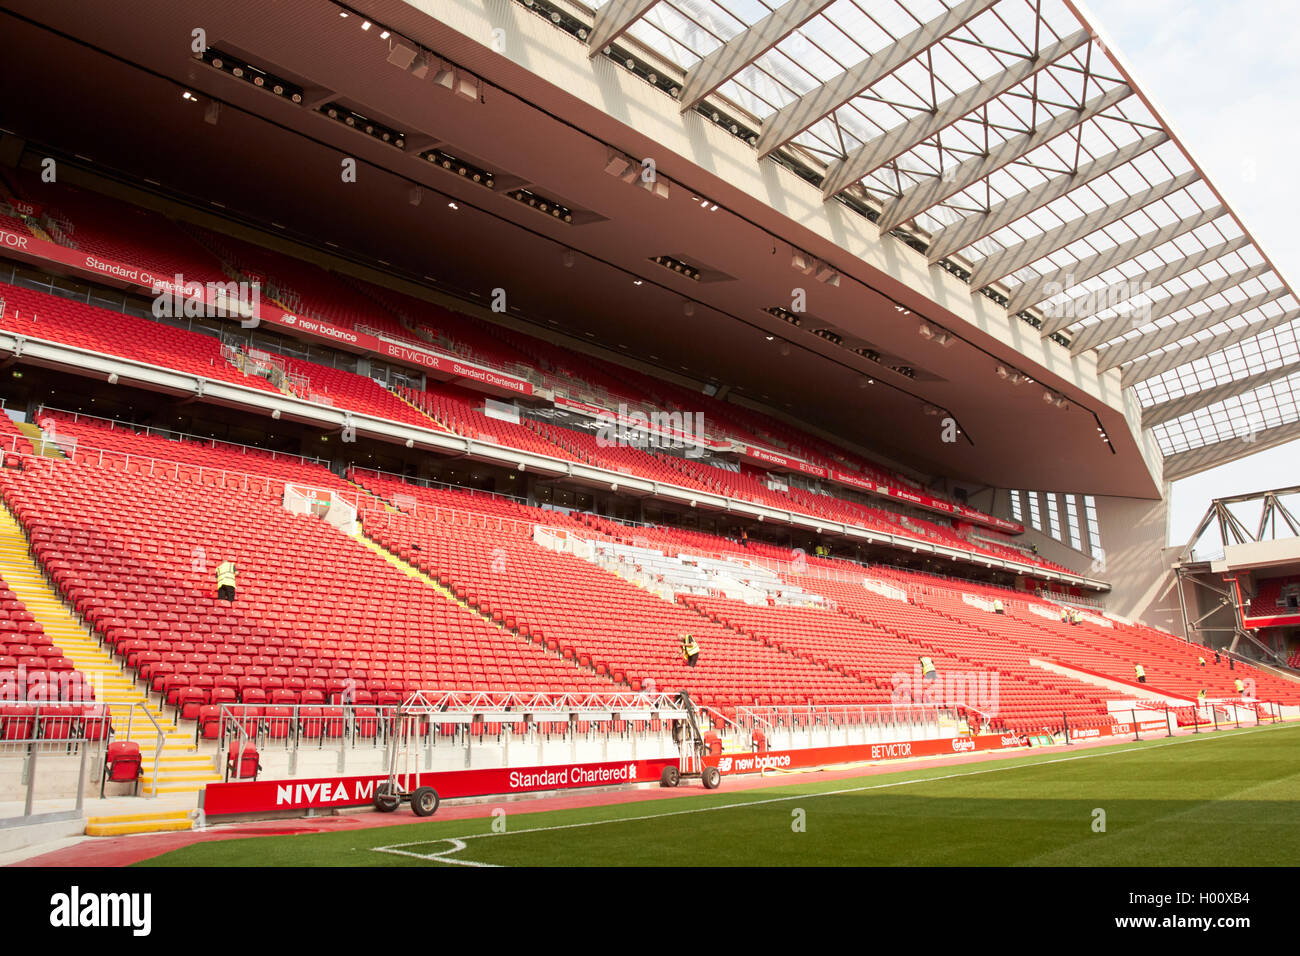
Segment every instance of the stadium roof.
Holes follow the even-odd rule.
[[[658,60],[683,78],[676,94],[681,108],[725,110],[762,157],[772,155],[814,172],[825,198],[850,202],[891,232],[963,278],[1078,354],[1093,351],[1099,372],[1117,369],[1123,385],[1134,387],[1172,479],[1300,435],[1296,333],[1300,304],[1289,284],[1078,4],[1057,0],[607,0],[589,8],[591,56],[621,48]]]

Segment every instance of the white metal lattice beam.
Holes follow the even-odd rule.
[[[1120,102],[1132,94],[1132,89],[1123,83],[1094,98],[1080,108],[1065,110],[1033,130],[1006,140],[987,153],[970,159],[953,168],[944,170],[941,175],[923,180],[898,197],[884,204],[878,224],[882,232],[888,232],[925,210],[963,191],[1004,167]]]
[[[1041,306],[1048,315],[1040,330],[1044,338],[1071,325],[1097,310],[1092,305],[1100,299],[1114,306],[1127,301],[1144,290],[1156,288],[1173,279],[1216,261],[1251,244],[1249,238],[1243,235],[1184,257],[1180,257],[1135,276],[1113,283],[1094,293],[1077,296],[1065,303],[1054,305],[1048,302],[1054,292],[1027,307]],[[1071,282],[1060,286],[1057,291],[1063,292],[1078,283]]]
[[[822,185],[823,197],[830,198],[851,184],[859,181],[936,134],[1089,42],[1090,34],[1085,30],[1080,30],[1043,48],[1034,56],[1018,60],[1010,67],[941,104],[934,110],[921,112],[884,134],[850,151],[847,156],[830,164]]]
[[[1062,174],[996,204],[982,215],[971,215],[936,232],[932,237],[926,254],[931,263],[941,260],[1080,187],[1118,168],[1167,141],[1168,135],[1159,131],[1113,152],[1082,164],[1075,172]]]
[[[1279,287],[1247,298],[1239,302],[1216,309],[1194,319],[1178,323],[1154,333],[1147,333],[1098,350],[1097,369],[1100,373],[1153,353],[1166,346],[1217,326],[1231,319],[1290,294],[1285,287]]]
[[[1045,272],[1019,285],[1011,292],[1008,311],[1014,314],[1054,294],[1052,290],[1062,290],[1070,288],[1211,222],[1229,213],[1225,206],[1219,205],[1094,254],[1080,261]]]
[[[606,46],[623,34],[633,23],[644,15],[658,0],[610,0],[595,13],[592,31],[588,39],[589,49],[589,56],[593,58],[602,52]]]
[[[1180,418],[1197,410],[1249,392],[1300,371],[1300,364],[1294,362],[1269,369],[1229,382],[1179,397],[1144,409],[1142,415],[1142,428],[1148,428]]]
[[[1121,370],[1121,385],[1126,387],[1202,358],[1222,351],[1230,346],[1255,337],[1274,328],[1300,319],[1300,309],[1292,309],[1276,316],[1253,323],[1238,329],[1225,330],[1200,341],[1143,358]]]
[[[1292,422],[1214,443],[1164,457],[1163,480],[1172,481],[1189,477],[1214,467],[1234,461],[1300,438],[1300,422]]]
[[[1137,316],[1132,313],[1116,315],[1082,329],[1072,338],[1071,353],[1077,355],[1090,348],[1101,345],[1141,325],[1147,324],[1177,313],[1183,309],[1270,272],[1272,268],[1266,263],[1261,263],[1216,279],[1193,286],[1152,303]]]
[[[1149,205],[1177,192],[1200,180],[1199,172],[1192,170],[1135,194],[1126,197],[1122,201],[1108,205],[1002,250],[986,258],[976,265],[970,283],[972,290],[977,290],[1000,278],[1010,275],[1046,256]]]
[[[835,0],[789,0],[785,4],[738,34],[703,58],[687,71],[679,99],[681,112],[687,112],[731,78],[774,47],[796,29],[820,13]]]
[[[997,0],[965,0],[953,8],[783,107],[765,121],[757,143],[758,157],[764,157],[863,92],[908,61],[992,6]]]

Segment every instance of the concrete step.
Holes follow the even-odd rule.
[[[219,782],[222,778],[216,774],[212,779],[199,782],[192,782],[173,784],[165,784],[160,781],[159,786],[155,789],[148,781],[142,781],[140,793],[144,796],[161,795],[196,794],[208,783]]]
[[[47,443],[44,441],[40,427],[36,423],[30,422],[15,423],[20,431],[31,441],[35,454],[59,460],[66,460],[66,456],[51,442]]]
[[[158,779],[160,786],[190,782],[208,783],[219,781],[222,777],[209,766],[206,770],[189,768],[173,769],[167,769],[160,767],[158,771]],[[142,778],[144,787],[151,787],[152,775],[152,768]]]
[[[169,708],[159,709],[158,705],[97,639],[95,634],[82,624],[46,579],[30,554],[24,532],[7,508],[0,504],[0,575],[42,626],[45,632],[83,674],[94,682],[97,698],[111,713],[119,741],[126,738],[129,724],[131,739],[140,745],[141,750],[151,761],[161,739],[164,757],[175,755],[189,757],[196,753],[192,730],[180,730],[168,714]],[[147,716],[139,712],[143,706],[161,726],[161,735]]]
[[[112,836],[159,832],[183,831],[193,829],[193,822],[186,810],[160,811],[151,813],[126,814],[92,817],[88,818],[85,833],[89,836]]]
[[[173,763],[169,757],[163,757],[163,762],[158,765],[158,770],[160,778],[165,774],[185,773],[190,774],[215,774],[214,760],[209,756],[192,763]],[[142,763],[146,777],[151,776],[154,764],[150,761]]]

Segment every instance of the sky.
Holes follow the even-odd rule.
[[[1295,99],[1300,90],[1300,3],[1295,0],[1086,0],[1080,7],[1118,54],[1212,183],[1236,212],[1291,288],[1300,288],[1300,177],[1295,172],[1300,153],[1300,112]],[[1171,497],[1170,544],[1184,544],[1213,498],[1300,484],[1300,442],[1294,442],[1174,483]]]

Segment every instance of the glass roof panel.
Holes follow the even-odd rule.
[[[800,102],[943,16],[962,0],[835,0],[720,81],[711,97],[719,108],[759,128],[786,107],[797,129],[782,128],[783,149],[817,172],[846,160],[866,196],[884,205],[983,154],[1122,85],[1122,72],[1095,40],[1004,84],[991,98],[972,95],[980,84],[1028,65],[1036,52],[1080,31],[1095,32],[1065,0],[997,0],[920,49],[866,88],[846,90],[841,102]],[[1139,96],[1129,95],[968,183],[921,209],[908,208],[909,226],[943,245],[963,221],[1014,206],[1016,219],[990,216],[964,247],[941,252],[977,275],[982,260],[1035,239],[1038,258],[993,281],[1012,299],[1045,277],[1078,276],[1049,301],[1061,303],[1110,291],[1114,299],[1061,330],[1072,337],[1127,314],[1168,312],[1138,326],[1116,321],[1090,336],[1090,349],[1162,336],[1150,355],[1172,352],[1250,323],[1276,321],[1298,305],[1291,293],[1167,344],[1180,326],[1195,330],[1218,310],[1285,286],[1280,275],[1267,270],[1197,301],[1167,309],[1182,292],[1268,263],[1253,241],[1200,263],[1186,260],[1245,234],[1231,213],[1186,229],[1190,219],[1223,210],[1214,190],[1201,179],[1111,221],[1100,212],[1197,169],[1191,159]],[[630,25],[623,37],[683,72],[791,0],[659,0]],[[1137,397],[1146,407],[1298,362],[1295,320],[1135,384]],[[1296,377],[1275,380],[1162,425],[1154,431],[1165,454],[1224,440],[1254,416],[1268,423],[1297,420]],[[965,111],[869,170],[853,162],[857,150],[955,100]],[[1085,273],[1086,260],[1122,247],[1125,254]],[[1164,132],[1167,141],[1134,155],[1136,143]],[[1076,183],[1068,177],[1091,164],[1095,172]],[[587,10],[599,10],[608,0],[589,0]],[[1073,231],[1082,221],[1093,227],[1084,235]],[[1160,269],[1157,284],[1144,281]]]

